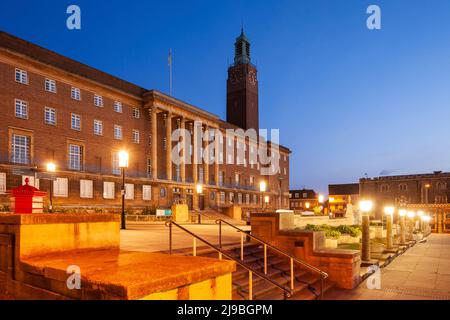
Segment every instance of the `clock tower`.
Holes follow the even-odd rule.
[[[258,100],[258,92],[257,69],[250,61],[250,43],[242,30],[240,36],[236,39],[235,46],[235,52],[234,63],[228,68],[227,91],[227,122],[231,123],[245,130],[252,128],[256,130],[258,135],[259,125]]]

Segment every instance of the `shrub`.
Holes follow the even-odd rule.
[[[343,234],[347,234],[353,237],[357,237],[361,234],[361,230],[352,226],[345,225],[341,225],[337,227],[336,230]]]
[[[325,233],[326,238],[337,239],[341,236],[341,233],[339,231],[335,230],[326,230]]]
[[[156,215],[156,206],[147,206],[142,210],[142,214],[145,215]]]

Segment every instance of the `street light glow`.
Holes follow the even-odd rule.
[[[404,209],[400,209],[399,211],[399,215],[402,216],[406,216],[407,215],[407,211]]]
[[[391,206],[386,206],[384,209],[384,213],[387,215],[393,215],[395,211],[395,208]]]
[[[260,184],[260,192],[265,192],[266,190],[266,183],[265,181],[261,181]]]
[[[424,212],[422,211],[418,211],[417,214],[419,217],[423,216],[424,214]]]
[[[322,204],[324,201],[324,196],[323,195],[319,195],[318,198],[318,202]]]
[[[269,203],[269,196],[265,196],[264,198],[264,202],[267,203]]]
[[[51,162],[50,162],[46,164],[46,168],[47,172],[54,172],[56,171],[56,167],[55,163]]]
[[[407,215],[409,219],[410,218],[414,218],[416,215],[417,214],[413,211],[408,211]]]
[[[361,211],[366,212],[366,213],[371,211],[373,207],[373,202],[369,200],[363,200],[359,202],[359,207]]]
[[[196,189],[196,190],[198,194],[202,194],[203,188],[202,184],[197,184]]]
[[[119,160],[119,167],[122,168],[128,168],[129,157],[129,153],[127,151],[123,150],[122,150],[118,152]]]

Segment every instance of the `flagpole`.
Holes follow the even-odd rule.
[[[171,97],[172,95],[172,51],[170,48],[169,53],[169,83],[170,81],[169,86],[169,93]]]

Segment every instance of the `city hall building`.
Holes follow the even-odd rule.
[[[52,191],[54,207],[97,207],[114,208],[120,206],[122,181],[118,155],[119,150],[126,149],[129,154],[125,188],[126,206],[165,208],[182,198],[193,209],[222,208],[236,202],[246,208],[260,208],[268,195],[269,207],[288,207],[289,191],[289,148],[267,142],[270,156],[278,160],[275,174],[261,174],[262,164],[249,162],[249,157],[257,148],[251,138],[237,136],[231,140],[225,133],[231,129],[259,129],[257,69],[250,61],[250,44],[243,32],[236,40],[234,64],[229,67],[227,85],[227,122],[207,111],[155,90],[148,90],[1,31],[0,36],[0,197],[2,204],[9,204],[7,191],[23,183],[27,177],[31,184],[45,191]],[[215,140],[216,147],[211,157],[221,160],[210,163],[197,163],[191,161],[175,164],[171,153],[176,143],[170,138],[174,129],[185,129],[190,132],[194,148],[197,140],[194,126],[199,126],[203,134],[210,132],[223,138]],[[57,171],[53,174],[46,174],[47,163],[54,163]],[[267,191],[260,192],[260,181],[266,181]],[[185,158],[194,159],[194,154],[191,148]],[[203,190],[200,197],[196,187],[200,184]],[[244,154],[244,159],[235,159],[240,152]],[[226,152],[231,145],[234,152]]]

